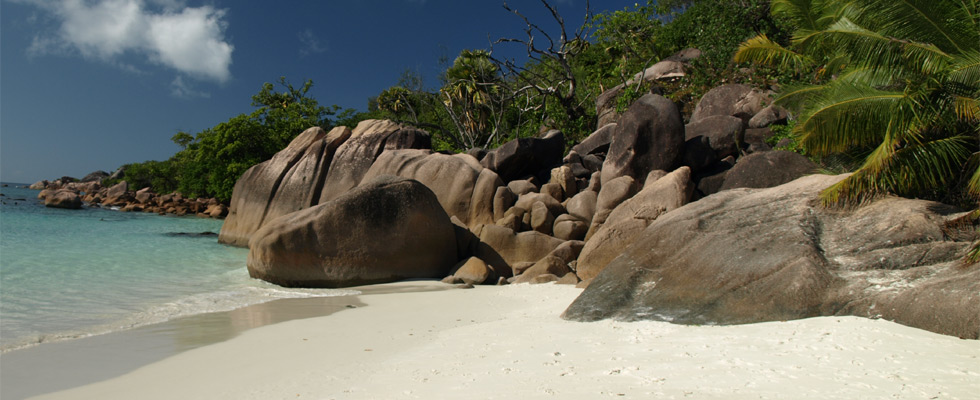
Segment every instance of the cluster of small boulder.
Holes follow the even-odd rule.
[[[209,218],[224,218],[228,213],[228,207],[215,199],[185,198],[180,193],[156,194],[147,187],[133,192],[125,180],[108,187],[103,187],[102,180],[109,178],[109,174],[103,171],[96,171],[79,180],[69,177],[65,177],[52,181],[43,180],[30,185],[30,189],[41,190],[37,197],[48,207],[72,209],[81,209],[84,203],[91,207],[111,208],[126,212],[141,212],[163,214],[173,214],[178,216],[191,215]]]
[[[770,150],[762,141],[745,142],[745,127],[785,122],[785,118],[771,118],[757,123],[759,114],[786,114],[762,105],[768,100],[759,91],[744,85],[726,85],[708,92],[686,127],[676,104],[653,92],[640,98],[615,122],[604,125],[566,154],[564,134],[557,130],[544,130],[538,137],[514,139],[493,150],[474,149],[466,154],[451,155],[430,151],[428,133],[388,121],[364,121],[353,130],[341,126],[327,133],[316,127],[304,132],[274,158],[247,171],[236,185],[229,215],[218,240],[252,249],[248,266],[253,276],[288,286],[347,286],[423,276],[404,265],[405,253],[394,253],[386,260],[341,254],[377,254],[416,236],[432,234],[410,226],[405,233],[385,226],[371,239],[387,248],[365,250],[366,243],[323,251],[324,242],[337,242],[358,234],[342,227],[313,221],[317,219],[337,219],[349,224],[371,212],[369,204],[342,208],[349,214],[297,217],[296,212],[340,200],[359,203],[344,196],[353,189],[374,184],[375,178],[390,175],[417,181],[430,190],[455,225],[457,245],[448,265],[439,268],[446,282],[471,284],[560,282],[574,284],[594,278],[634,237],[661,215],[724,188],[776,186],[817,170],[817,166],[796,153]],[[436,252],[428,245],[417,244],[404,249],[407,253]],[[420,266],[425,278],[434,276],[429,266]]]
[[[610,107],[621,87],[600,96],[598,129],[566,153],[564,134],[547,128],[536,137],[515,139],[491,150],[474,149],[462,155],[434,152],[428,132],[386,120],[365,120],[355,127],[309,128],[269,160],[249,168],[237,182],[218,241],[249,248],[247,265],[250,276],[289,287],[343,287],[424,277],[464,285],[557,282],[587,287],[563,315],[567,320],[650,319],[699,324],[744,323],[830,315],[855,315],[880,318],[964,338],[980,338],[980,266],[962,264],[962,256],[978,234],[974,226],[956,225],[967,213],[954,207],[927,201],[888,197],[850,211],[819,207],[818,194],[845,176],[813,175],[819,167],[797,153],[772,149],[766,142],[772,125],[786,122],[787,111],[770,105],[772,95],[746,85],[723,85],[703,95],[686,124],[677,105],[654,90],[638,99],[620,115]],[[635,79],[676,79],[696,52],[684,51],[665,65],[655,65]]]
[[[855,315],[888,319],[933,331],[968,338],[980,338],[980,266],[962,266],[962,255],[977,235],[974,227],[952,228],[966,213],[951,206],[919,200],[886,198],[851,211],[820,208],[818,193],[844,176],[814,175],[818,166],[798,154],[769,148],[770,125],[786,122],[786,111],[769,105],[771,95],[745,85],[724,85],[706,93],[685,125],[677,105],[654,91],[639,98],[621,116],[599,109],[603,125],[567,153],[563,132],[545,129],[536,137],[515,139],[491,150],[474,149],[462,155],[433,152],[429,133],[390,121],[366,120],[354,128],[308,129],[271,159],[249,169],[237,183],[219,241],[249,248],[247,267],[252,277],[291,287],[343,287],[421,277],[465,285],[556,282],[587,286],[563,316],[570,320],[651,319],[700,324],[761,322],[824,315]],[[669,79],[682,72],[683,60],[659,76]]]

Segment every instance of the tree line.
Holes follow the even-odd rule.
[[[785,134],[793,140],[792,150],[855,173],[823,194],[826,205],[854,204],[883,193],[930,198],[974,208],[980,195],[980,7],[976,0],[665,0],[649,1],[626,9],[594,14],[586,10],[580,24],[569,24],[548,1],[541,1],[552,17],[550,30],[504,3],[504,9],[525,22],[524,32],[494,40],[488,48],[463,50],[452,62],[441,60],[445,68],[435,85],[429,86],[417,72],[406,71],[395,84],[369,100],[365,113],[324,106],[308,95],[312,80],[297,88],[281,77],[277,86],[267,82],[252,99],[255,109],[193,135],[181,131],[172,138],[182,149],[170,159],[128,165],[123,179],[161,191],[176,190],[190,196],[209,196],[228,202],[236,179],[249,167],[269,158],[308,126],[353,125],[364,119],[387,118],[430,131],[436,151],[459,152],[476,147],[491,148],[513,138],[533,136],[544,127],[562,130],[570,143],[578,142],[596,129],[596,98],[604,91],[627,82],[646,67],[687,47],[702,49],[702,56],[692,61],[687,76],[664,84],[664,94],[688,114],[704,92],[721,83],[746,83],[778,92],[778,102],[795,116]],[[617,103],[622,108],[651,88],[640,80],[624,88]],[[500,57],[505,45],[524,49],[522,59]]]

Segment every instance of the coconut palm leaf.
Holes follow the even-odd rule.
[[[783,15],[795,21],[799,28],[798,32],[813,32],[821,30],[833,22],[835,12],[840,2],[829,1],[825,0],[773,0],[771,3],[771,12],[775,15]]]
[[[967,184],[968,193],[974,198],[974,200],[980,201],[980,153],[974,153],[970,158],[970,162],[967,167],[972,169],[973,173]]]
[[[980,98],[980,51],[969,51],[955,56],[948,75],[952,88],[952,92],[959,95],[977,98]]]
[[[740,45],[734,57],[736,62],[749,62],[780,67],[793,69],[799,71],[807,68],[814,63],[805,56],[771,41],[765,34],[761,34],[744,42]]]
[[[912,68],[921,73],[930,74],[942,70],[951,62],[951,56],[932,44],[890,37],[864,27],[845,17],[843,17],[823,31],[814,35],[820,39],[833,42],[844,49],[850,55],[850,60],[856,60],[859,65],[874,69]]]
[[[802,85],[798,84],[794,85],[790,84],[783,87],[774,101],[778,105],[791,109],[799,109],[803,104],[807,104],[814,98],[820,96],[821,92],[827,90],[827,86],[821,85]]]
[[[973,243],[964,260],[968,264],[972,264],[980,262],[980,240],[978,240]]]
[[[954,101],[954,110],[957,117],[962,120],[976,122],[980,121],[980,99],[959,96],[955,96]]]
[[[845,82],[854,85],[864,85],[872,87],[885,87],[890,85],[894,82],[895,76],[891,71],[884,71],[863,67],[853,67],[837,75],[837,82]]]
[[[906,195],[966,191],[976,199],[980,199],[980,162],[968,162],[980,142],[980,7],[977,0],[772,0],[772,10],[792,17],[800,25],[789,48],[777,47],[762,36],[745,43],[745,58],[769,63],[790,62],[790,56],[816,63],[815,67],[833,78],[830,82],[817,85],[784,87],[776,102],[794,111],[799,119],[794,131],[803,147],[812,155],[834,157],[839,154],[862,154],[863,161],[849,177],[825,191],[822,196],[827,204],[853,203],[886,192]],[[956,188],[966,182],[967,188]]]
[[[897,149],[895,141],[885,141],[869,156],[864,165],[849,177],[826,189],[821,194],[821,200],[826,205],[843,205],[860,203],[883,193],[894,193],[902,195],[914,195],[950,184],[970,154],[968,147],[971,138],[964,136],[955,136]]]
[[[904,92],[879,90],[868,86],[856,85],[845,82],[835,82],[827,87],[811,105],[800,114],[799,122],[796,128],[800,134],[801,143],[808,149],[818,154],[827,154],[845,151],[852,147],[860,147],[878,144],[884,137],[884,128],[889,126],[891,115],[895,113],[899,103],[907,100],[908,94]]]
[[[896,0],[883,1],[861,0],[860,5],[861,12],[855,18],[864,25],[886,36],[913,39],[921,43],[929,43],[947,53],[959,53],[980,48],[980,44],[977,40],[977,25],[971,18],[977,11],[976,1]]]

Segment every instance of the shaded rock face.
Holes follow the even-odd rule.
[[[352,131],[342,127],[336,128],[328,134],[320,128],[316,127],[306,130],[291,141],[289,145],[268,160],[249,168],[237,182],[234,188],[228,217],[222,227],[218,242],[240,246],[247,245],[250,235],[261,227],[263,223],[287,214],[319,203],[320,193],[329,166],[337,147],[350,137]]]
[[[583,279],[591,279],[600,273],[610,261],[620,254],[645,228],[662,215],[683,206],[690,201],[694,188],[690,180],[690,168],[682,167],[644,187],[639,193],[615,207],[601,226],[585,245],[577,265],[578,276]]]
[[[382,175],[392,175],[419,181],[433,191],[448,214],[456,217],[467,226],[482,223],[493,223],[493,199],[498,187],[502,187],[503,183],[496,174],[479,166],[473,158],[467,155],[453,156],[432,152],[428,150],[407,149],[403,150],[386,151],[377,159],[363,178],[369,180]],[[467,162],[463,157],[469,158],[472,163]]]
[[[658,169],[672,171],[680,164],[685,138],[684,128],[679,111],[674,103],[659,95],[647,94],[633,103],[620,120],[602,168],[601,182],[609,182],[620,176],[629,176],[639,180],[644,179],[649,172]]]
[[[583,156],[590,154],[601,153],[605,153],[608,151],[612,138],[617,126],[617,123],[608,123],[595,131],[580,143],[574,146],[572,150]]]
[[[737,155],[738,149],[737,143],[743,141],[744,129],[742,120],[732,116],[719,115],[704,118],[685,126],[684,164],[691,167],[695,171],[700,171],[712,165],[717,161],[729,156]]]
[[[771,103],[770,95],[748,85],[740,84],[727,84],[709,90],[699,101],[691,117],[691,122],[696,122],[705,118],[718,115],[739,117],[747,123],[752,117],[763,109],[765,103]]]
[[[342,287],[395,281],[410,278],[443,278],[457,260],[457,245],[453,226],[434,193],[419,182],[402,178],[383,176],[354,189],[331,201],[269,221],[254,234],[249,243],[250,250],[247,263],[250,276],[287,287]]]
[[[496,225],[485,225],[478,228],[479,248],[476,255],[488,264],[493,266],[499,274],[504,274],[507,269],[513,269],[514,265],[524,262],[536,262],[566,241],[535,231],[515,232],[511,229]]]
[[[80,180],[82,182],[100,182],[104,179],[109,178],[109,172],[98,170],[100,171],[95,171],[88,174]]]
[[[752,154],[739,158],[735,165],[727,172],[720,190],[726,190],[736,188],[764,188],[777,186],[786,183],[803,176],[817,172],[818,166],[802,155],[788,151],[767,151]]]
[[[265,223],[278,217],[328,201],[346,192],[359,184],[378,156],[384,151],[405,148],[427,148],[431,144],[428,134],[422,131],[403,127],[390,121],[368,120],[362,122],[352,131],[345,127],[336,127],[328,133],[317,127],[311,128],[297,136],[287,147],[268,160],[252,167],[236,182],[227,218],[219,236],[219,242],[239,246],[246,246],[251,235]]]
[[[535,175],[540,173],[544,170],[549,173],[551,168],[560,164],[564,153],[564,136],[560,131],[551,130],[536,138],[520,138],[512,140],[489,152],[480,161],[482,166],[495,172],[506,182],[524,178],[529,175]]]
[[[770,189],[736,189],[717,193],[659,217],[598,275],[562,316],[567,319],[585,321],[612,318],[627,320],[659,320],[690,324],[737,324],[831,315],[879,317],[931,331],[968,338],[978,338],[980,327],[980,266],[962,267],[959,260],[970,242],[947,239],[942,226],[958,211],[938,203],[889,197],[854,211],[827,210],[818,206],[818,193],[844,177],[813,175]]]

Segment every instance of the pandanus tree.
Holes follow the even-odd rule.
[[[447,84],[440,90],[445,108],[458,132],[456,139],[458,148],[465,149],[476,147],[486,147],[495,141],[499,134],[500,123],[499,119],[503,106],[503,102],[498,84],[500,80],[500,70],[491,60],[487,50],[463,50],[446,73]]]
[[[882,193],[891,193],[908,196],[935,195],[964,196],[972,202],[980,201],[980,153],[977,146],[980,133],[980,6],[977,0],[772,0],[772,12],[793,18],[798,27],[789,46],[782,46],[761,35],[744,42],[736,54],[735,60],[767,64],[811,72],[808,84],[783,87],[777,102],[797,112],[796,138],[811,155],[820,156],[846,153],[859,155],[860,164],[850,176],[821,193],[825,205],[857,203]]]

